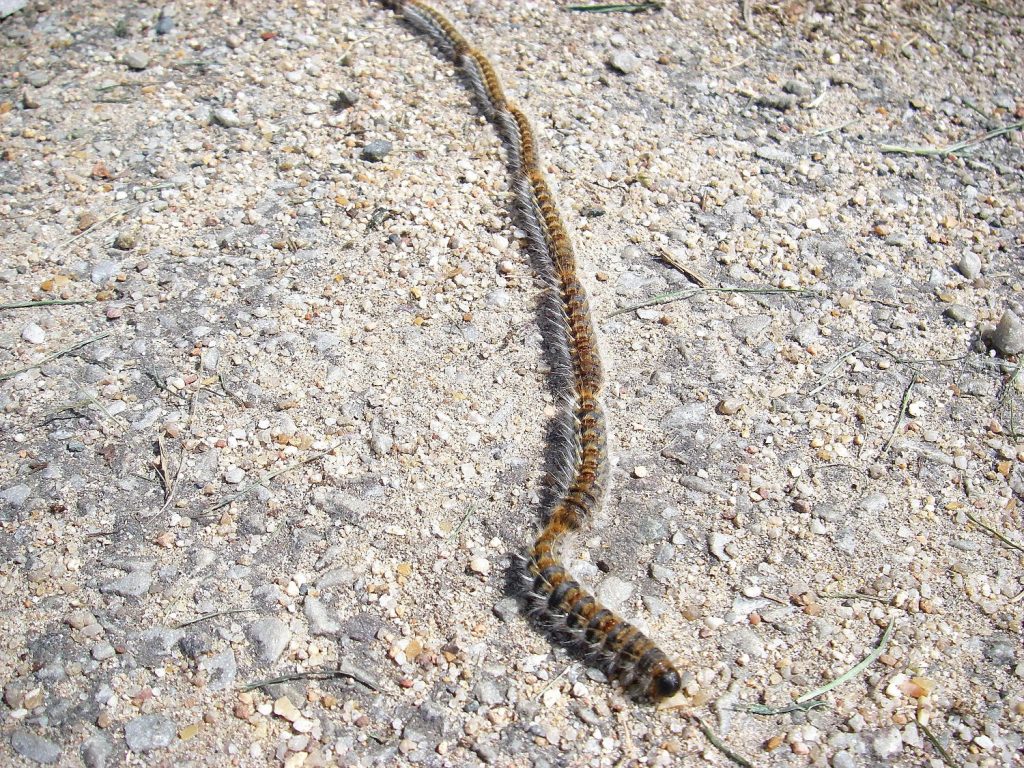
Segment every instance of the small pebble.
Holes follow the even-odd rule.
[[[489,574],[491,569],[491,563],[484,557],[477,556],[472,558],[469,564],[470,570],[477,574],[485,576]]]
[[[958,271],[966,278],[972,280],[980,276],[981,272],[981,261],[979,256],[973,252],[967,251],[961,257],[957,265]]]
[[[222,107],[212,110],[211,117],[213,122],[225,128],[232,128],[240,126],[241,122],[239,117],[236,112],[227,108]]]
[[[174,722],[165,716],[155,714],[139,716],[128,722],[125,727],[125,739],[129,749],[135,752],[147,752],[167,747],[175,740],[177,733],[177,728]]]
[[[381,162],[392,150],[393,146],[392,142],[385,140],[375,140],[365,144],[361,151],[361,158],[366,161],[371,162]]]
[[[21,336],[26,341],[32,344],[38,345],[44,342],[46,336],[45,332],[40,326],[35,323],[28,323],[22,330]]]
[[[597,598],[611,610],[619,610],[624,603],[632,594],[634,589],[633,585],[615,576],[608,576],[597,586],[596,593]]]
[[[34,734],[27,729],[19,728],[11,734],[11,746],[17,754],[33,762],[40,764],[53,764],[58,762],[61,752],[60,748],[56,743]]]
[[[1024,324],[1011,309],[1005,309],[997,326],[990,336],[991,343],[998,351],[1006,355],[1017,355],[1024,351]]]
[[[734,538],[721,532],[713,532],[708,535],[707,542],[709,552],[719,560],[724,562],[731,559],[724,549]]]
[[[127,231],[122,232],[118,233],[114,241],[114,247],[120,250],[130,250],[136,246],[136,236],[133,232]]]
[[[614,70],[622,74],[632,74],[638,71],[641,66],[641,60],[633,53],[626,51],[616,51],[608,61],[609,66]]]
[[[124,64],[130,69],[137,71],[145,70],[148,66],[150,62],[149,57],[144,53],[137,51],[130,51],[125,56],[123,60]]]
[[[259,660],[266,664],[272,664],[282,655],[291,638],[291,632],[286,624],[275,618],[269,617],[252,622],[247,629],[247,635],[255,647],[256,654]]]

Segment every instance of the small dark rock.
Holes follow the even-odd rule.
[[[369,162],[381,162],[391,152],[393,147],[392,142],[385,140],[374,140],[365,145],[361,151],[361,158]]]

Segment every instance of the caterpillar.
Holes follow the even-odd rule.
[[[606,494],[609,471],[606,417],[599,397],[603,386],[603,370],[585,288],[578,276],[574,251],[541,166],[534,132],[525,114],[507,100],[500,79],[486,55],[472,46],[443,14],[420,0],[383,0],[385,4],[429,38],[463,72],[485,118],[493,124],[505,148],[513,198],[519,224],[526,237],[527,248],[549,285],[547,300],[554,337],[549,339],[560,367],[555,384],[560,390],[561,415],[565,436],[564,479],[544,511],[545,525],[525,556],[533,615],[549,630],[571,643],[635,698],[654,702],[674,696],[681,687],[680,675],[666,654],[645,634],[596,600],[569,572],[560,559],[559,548],[567,535],[580,529],[599,508]]]

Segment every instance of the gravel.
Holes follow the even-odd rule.
[[[1021,119],[1022,39],[996,3],[904,4],[754,3],[709,5],[683,0],[638,15],[554,12],[544,3],[449,4],[468,40],[491,54],[506,93],[529,114],[597,325],[611,448],[607,498],[565,551],[574,575],[623,609],[678,665],[686,694],[663,712],[627,701],[584,656],[566,652],[516,601],[526,588],[522,563],[551,487],[545,444],[557,404],[537,315],[544,289],[511,219],[505,153],[450,61],[382,4],[338,4],[325,13],[239,2],[136,6],[54,0],[17,11],[2,23],[0,310],[0,764],[27,768],[24,733],[57,748],[57,764],[424,765],[730,764],[680,712],[693,712],[753,765],[941,765],[942,759],[916,722],[925,722],[958,765],[1010,765],[1021,747],[1022,575],[1017,542],[1024,483],[1016,323],[1021,314],[1024,150],[1018,132],[979,142],[955,157],[882,151],[881,144],[941,147]],[[891,618],[897,622],[881,657],[829,695],[829,707],[778,718],[748,717],[732,708],[785,702],[836,677],[872,652]]]

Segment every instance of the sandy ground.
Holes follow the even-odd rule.
[[[378,3],[175,2],[167,6],[35,0],[0,23],[0,685],[0,762],[6,765],[499,765],[518,766],[735,765],[693,718],[754,766],[1024,766],[1024,532],[1024,374],[1015,377],[1024,345],[1024,146],[1020,131],[985,136],[1024,119],[1024,6],[1009,2],[666,2],[664,10],[633,15],[572,12],[547,1],[448,3],[446,12],[496,62],[509,92],[533,118],[592,299],[609,373],[614,491],[573,554],[572,570],[656,638],[684,671],[685,697],[661,712],[632,702],[530,625],[509,593],[519,554],[534,534],[552,403],[536,312],[541,292],[513,230],[502,149],[449,63]],[[870,657],[869,664],[804,707],[792,704]],[[930,148],[924,155],[884,151],[885,145]]]

